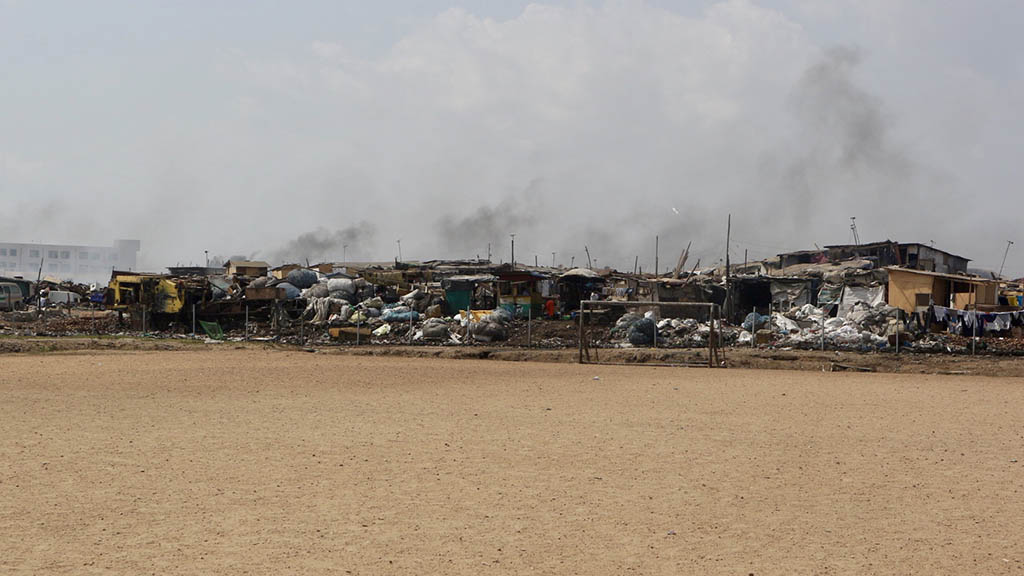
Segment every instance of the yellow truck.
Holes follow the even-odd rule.
[[[185,287],[166,275],[130,273],[115,273],[108,286],[109,290],[107,300],[107,304],[114,309],[126,309],[140,305],[144,306],[152,314],[163,314],[174,315],[179,313],[185,306]]]

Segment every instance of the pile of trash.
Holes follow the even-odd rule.
[[[756,319],[759,333],[763,330],[769,331],[769,339],[772,344],[802,348],[815,348],[821,346],[823,341],[826,347],[863,350],[879,349],[889,346],[889,336],[895,334],[899,320],[899,309],[883,304],[872,306],[858,301],[843,318],[831,317],[823,309],[807,304],[784,313],[773,313],[769,321],[765,315],[755,319],[748,315],[749,324],[745,321],[739,337],[739,343],[750,343],[754,336],[751,330]]]
[[[300,295],[307,303],[300,319],[314,326],[325,327],[355,326],[357,330],[368,329],[372,342],[384,344],[421,342],[435,344],[457,344],[469,341],[487,343],[509,340],[512,318],[510,313],[502,309],[495,310],[464,312],[452,317],[443,317],[443,303],[440,295],[419,287],[398,297],[392,289],[390,299],[385,288],[368,283],[364,278],[330,278],[311,270],[297,269],[289,273],[285,282],[279,282],[275,286],[301,290]]]
[[[651,346],[681,348],[706,347],[712,330],[710,322],[700,322],[692,318],[664,318],[659,320],[653,311],[649,311],[644,314],[628,313],[620,317],[610,331],[611,340],[616,347]],[[717,338],[721,338],[721,344],[729,344],[735,342],[740,333],[737,329],[720,324],[715,325]]]
[[[458,322],[466,331],[466,335],[476,342],[488,343],[508,340],[510,333],[510,327],[512,320],[512,316],[507,310],[501,309],[486,311],[473,311],[466,314],[460,313],[457,317]]]

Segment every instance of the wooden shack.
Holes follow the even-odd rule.
[[[888,300],[889,305],[900,308],[908,313],[922,311],[933,305],[959,309],[976,309],[986,311],[996,311],[1000,308],[998,298],[998,282],[977,277],[889,267]]]
[[[228,261],[225,265],[228,276],[260,277],[267,275],[269,266],[266,262],[258,261]]]

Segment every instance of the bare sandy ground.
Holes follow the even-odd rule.
[[[247,349],[3,356],[0,365],[0,574],[45,574],[970,574],[1024,573],[1024,462],[1024,380],[977,377],[620,367],[352,356]]]

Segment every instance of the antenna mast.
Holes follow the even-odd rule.
[[[856,223],[856,217],[850,217],[851,223],[850,228],[852,232],[853,236],[854,244],[858,246],[860,245],[859,236]]]
[[[1004,256],[1002,262],[999,271],[998,275],[1001,279],[1002,277],[1003,270],[1010,246],[1014,244],[1014,242],[1008,239],[1006,249],[1004,252]]]

